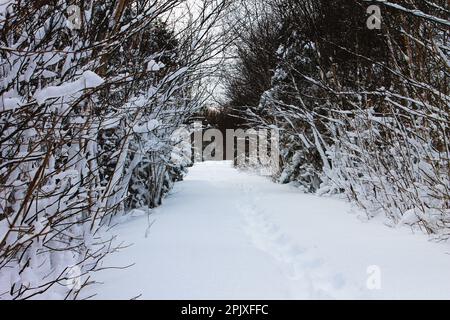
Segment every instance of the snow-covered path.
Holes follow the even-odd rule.
[[[450,249],[448,245],[428,242],[426,236],[412,233],[406,228],[393,230],[376,221],[365,223],[352,214],[350,205],[343,201],[303,194],[291,187],[274,184],[265,178],[237,171],[228,162],[209,162],[196,165],[183,182],[178,183],[161,208],[153,211],[151,215],[137,215],[120,224],[111,231],[122,241],[133,246],[107,258],[104,265],[118,267],[136,263],[126,270],[106,270],[95,275],[95,280],[103,283],[90,287],[88,294],[97,293],[98,299],[129,299],[139,296],[144,299],[347,299],[450,298]],[[378,283],[378,270],[381,290],[369,290],[366,283],[369,278]]]

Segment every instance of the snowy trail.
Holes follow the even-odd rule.
[[[153,211],[150,217],[141,214],[119,224],[111,232],[118,235],[120,240],[132,246],[107,258],[104,265],[117,267],[135,264],[126,270],[106,270],[95,275],[95,279],[101,283],[91,287],[86,294],[97,294],[97,299],[130,299],[138,296],[142,299],[385,299],[415,298],[434,299],[450,298],[450,247],[445,244],[429,243],[425,235],[415,235],[405,228],[393,230],[376,221],[364,223],[357,219],[357,214],[350,214],[351,206],[343,201],[303,194],[291,187],[274,184],[265,178],[237,171],[228,162],[207,162],[195,166],[184,181],[177,185],[162,207]],[[367,270],[371,265],[380,269],[381,290],[369,290],[366,284],[369,277]]]

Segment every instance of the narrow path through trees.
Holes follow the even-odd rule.
[[[130,247],[106,258],[103,267],[120,267],[135,264],[124,270],[108,270],[95,274],[95,280],[102,283],[90,287],[84,295],[97,294],[96,298],[109,299],[129,299],[137,297],[147,299],[323,299],[354,298],[358,299],[385,298],[450,298],[450,260],[446,251],[448,246],[427,242],[427,237],[421,234],[414,235],[406,228],[391,230],[380,222],[372,221],[365,223],[358,218],[362,213],[353,211],[346,201],[304,194],[291,187],[274,184],[265,178],[236,170],[227,162],[208,162],[194,165],[185,181],[177,184],[162,206],[148,214],[136,211],[109,232],[120,235],[118,240]]]

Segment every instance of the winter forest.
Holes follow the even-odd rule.
[[[403,298],[450,299],[450,6],[447,0],[0,0],[0,300],[49,299],[393,299]],[[271,147],[251,150],[253,141],[261,141],[261,132],[270,132]],[[263,152],[272,154],[270,174],[260,174]],[[246,131],[240,150],[229,131]]]

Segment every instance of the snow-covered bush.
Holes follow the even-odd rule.
[[[164,22],[182,1],[115,0],[65,1],[6,0],[0,4],[0,132],[0,299],[59,298],[76,299],[81,289],[89,284],[89,272],[96,269],[100,260],[114,249],[110,239],[103,239],[99,231],[113,216],[139,206],[156,207],[187,164],[170,161],[172,152],[177,152],[178,144],[170,138],[199,106],[199,94],[194,89],[207,71],[201,67],[219,46],[213,37],[205,34],[215,23],[223,8],[216,3],[206,2],[197,19],[187,21],[179,32]]]
[[[383,17],[382,30],[372,30],[367,27],[367,3],[361,0],[342,1],[280,0],[275,1],[255,0],[245,8],[258,11],[255,19],[234,19],[241,22],[236,45],[239,58],[227,84],[228,104],[253,126],[277,126],[281,133],[281,157],[283,169],[276,177],[282,183],[296,182],[309,192],[328,193],[343,193],[367,211],[369,218],[381,213],[386,215],[393,224],[406,224],[420,226],[424,231],[446,238],[450,233],[450,196],[449,71],[450,51],[447,44],[449,39],[448,4],[446,0],[422,1],[378,1]],[[248,86],[258,77],[263,77],[265,85],[260,88]],[[259,60],[266,62],[264,69],[272,72],[259,72],[263,67],[252,64]],[[259,99],[245,100],[240,97],[253,96],[257,92]],[[245,10],[237,15],[249,16],[249,11]],[[272,22],[270,27],[265,26],[267,21]],[[261,46],[267,42],[271,42],[270,46]]]

